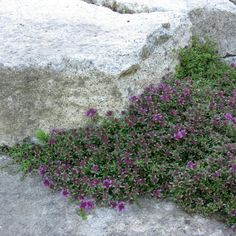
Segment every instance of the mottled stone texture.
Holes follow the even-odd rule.
[[[213,220],[203,218],[197,215],[189,215],[185,213],[175,205],[169,202],[159,202],[151,200],[140,200],[144,208],[140,208],[135,205],[128,206],[126,213],[119,214],[111,209],[97,209],[89,215],[87,221],[82,220],[75,212],[76,205],[69,203],[57,193],[53,193],[42,186],[40,179],[32,176],[21,180],[21,175],[18,171],[18,166],[10,164],[12,160],[0,155],[0,235],[3,236],[233,236],[236,234],[223,224]]]
[[[104,114],[109,109],[119,111],[126,107],[129,96],[141,92],[144,87],[151,83],[158,83],[163,76],[174,72],[175,67],[178,62],[177,49],[187,46],[193,34],[206,35],[213,37],[219,44],[222,56],[235,54],[236,23],[236,6],[228,0],[178,0],[175,4],[170,1],[149,1],[123,0],[123,4],[129,4],[134,11],[137,7],[143,9],[141,14],[119,14],[106,7],[98,6],[79,0],[49,0],[1,0],[0,5],[0,126],[0,143],[10,144],[20,141],[27,136],[31,136],[37,128],[48,129],[55,127],[63,127],[67,128],[83,125],[85,121],[83,117],[84,111],[90,107],[97,107],[100,113]],[[152,7],[152,13],[146,10]]]
[[[236,0],[229,0],[233,3],[236,4]]]

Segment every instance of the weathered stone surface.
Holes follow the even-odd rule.
[[[233,3],[236,4],[236,0],[229,0]]]
[[[151,83],[158,83],[162,77],[174,71],[175,66],[178,62],[176,49],[184,47],[188,44],[193,33],[212,36],[219,42],[221,56],[235,54],[236,22],[236,6],[228,0],[179,0],[171,5],[171,1],[139,1],[154,7],[157,2],[159,7],[153,13],[131,14],[120,14],[105,7],[101,7],[78,0],[62,1],[48,0],[1,0],[0,6],[0,143],[10,144],[21,140],[28,135],[32,135],[37,128],[48,129],[54,127],[74,127],[84,124],[83,114],[88,107],[97,107],[101,114],[110,109],[119,111],[126,106],[128,96],[139,93],[145,86]]]
[[[174,0],[176,1],[170,0],[83,0],[83,1],[94,4],[99,6],[103,6],[109,8],[114,11],[121,13],[126,13],[130,14],[135,13],[141,13],[160,12],[164,12],[173,10],[182,9],[186,7],[186,1],[180,0]]]
[[[143,208],[139,208],[135,205],[129,206],[126,212],[122,214],[117,213],[111,209],[97,209],[89,215],[87,221],[82,220],[75,212],[75,204],[70,204],[57,193],[53,193],[47,189],[43,188],[40,179],[35,177],[28,177],[22,181],[16,165],[9,165],[10,159],[0,155],[0,235],[3,236],[95,236],[232,236],[236,234],[223,224],[213,220],[203,218],[197,215],[188,215],[171,202],[158,202],[151,200],[142,200]]]

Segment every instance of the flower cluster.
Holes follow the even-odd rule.
[[[225,119],[229,121],[232,121],[235,125],[236,123],[236,117],[233,117],[233,115],[229,113],[226,113],[224,116]]]
[[[22,170],[38,172],[42,180],[44,186],[60,192],[63,197],[69,197],[79,202],[78,209],[88,212],[98,206],[110,206],[119,212],[124,212],[128,202],[133,202],[140,197],[149,196],[159,199],[170,197],[188,211],[199,212],[205,214],[221,214],[232,225],[236,224],[236,203],[235,199],[236,193],[236,72],[235,68],[221,64],[213,54],[210,62],[209,57],[205,58],[205,52],[196,58],[204,58],[200,65],[195,61],[196,52],[200,50],[207,50],[208,54],[215,52],[207,47],[198,45],[196,49],[182,53],[182,61],[176,77],[164,78],[160,84],[152,84],[145,88],[143,93],[129,98],[130,103],[126,111],[120,112],[120,117],[112,111],[107,111],[106,115],[100,123],[96,125],[98,114],[95,108],[88,109],[84,115],[92,120],[91,124],[82,128],[66,130],[53,129],[44,145],[30,144],[25,144],[9,147],[4,150],[22,165]],[[217,69],[212,71],[207,66]],[[186,62],[193,64],[187,66]],[[48,137],[44,134],[44,140]]]
[[[87,212],[95,208],[95,204],[93,199],[83,199],[80,201],[80,205],[78,207],[79,209],[83,209],[86,213]]]
[[[116,209],[116,211],[121,213],[126,211],[126,205],[124,201],[120,201],[116,202],[111,202],[111,207],[115,209]]]

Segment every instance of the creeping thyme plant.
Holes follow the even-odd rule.
[[[109,206],[120,212],[125,211],[127,202],[137,202],[142,197],[150,197],[160,199],[166,198],[171,199],[189,212],[216,217],[229,223],[232,227],[236,225],[236,68],[236,63],[229,66],[222,62],[217,54],[215,45],[207,40],[204,44],[194,37],[191,46],[180,51],[180,63],[176,69],[176,75],[165,79],[158,85],[152,84],[145,88],[142,94],[130,97],[129,107],[118,115],[108,110],[105,117],[101,118],[95,108],[90,108],[85,114],[85,118],[94,121],[85,127],[68,130],[53,129],[48,135],[38,131],[38,135],[44,141],[44,145],[27,143],[19,144],[9,147],[2,147],[3,151],[14,159],[25,173],[37,173],[41,176],[43,185],[48,188],[59,192],[64,197],[74,200],[78,205],[77,209],[82,216],[97,206]]]

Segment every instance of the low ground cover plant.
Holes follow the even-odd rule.
[[[95,108],[90,108],[85,114],[86,118],[91,121],[86,127],[67,130],[54,129],[48,134],[37,131],[38,136],[44,141],[44,145],[26,143],[1,148],[4,152],[14,158],[24,172],[39,173],[45,186],[59,192],[63,196],[78,202],[78,210],[82,216],[97,206],[110,206],[121,212],[125,210],[127,202],[138,202],[139,197],[151,197],[159,199],[167,198],[179,203],[186,211],[211,216],[216,216],[229,223],[232,227],[236,225],[236,72],[234,63],[230,67],[222,62],[217,54],[215,45],[208,40],[202,43],[194,37],[190,46],[180,51],[180,63],[176,70],[176,75],[163,79],[161,83],[156,85],[152,84],[145,88],[142,94],[130,97],[129,107],[118,116],[111,111],[107,111],[106,117],[101,118]]]

